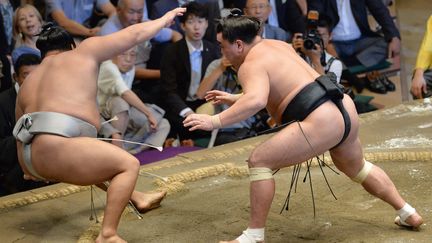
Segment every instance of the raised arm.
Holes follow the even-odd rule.
[[[151,38],[158,33],[159,30],[170,25],[174,20],[176,16],[180,16],[185,12],[186,8],[177,8],[168,12],[160,18],[152,21],[148,21],[130,26],[112,34],[104,36],[99,36],[86,39],[79,45],[76,51],[81,53],[82,55],[86,55],[90,58],[94,58],[97,62],[101,62],[121,53],[142,42]]]

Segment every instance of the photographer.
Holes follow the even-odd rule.
[[[310,10],[308,17],[307,32],[304,37],[302,33],[295,33],[292,42],[293,48],[320,74],[324,74],[328,72],[332,72],[336,75],[338,83],[340,81],[343,68],[342,62],[338,59],[330,54],[326,51],[328,44],[331,39],[330,24],[328,19],[322,16],[318,18],[317,13]]]

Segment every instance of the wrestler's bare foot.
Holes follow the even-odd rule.
[[[165,191],[158,192],[152,193],[144,193],[136,191],[132,194],[131,200],[140,213],[144,213],[153,209],[160,207],[160,203],[166,195],[168,193]]]
[[[395,220],[395,224],[396,224],[399,226],[409,228],[415,230],[419,230],[420,226],[423,224],[423,220],[421,216],[416,212],[415,213],[409,216],[405,221],[405,223],[409,224],[409,226],[403,225],[401,224],[400,220]]]
[[[109,237],[103,237],[102,234],[99,234],[95,241],[97,243],[124,243],[128,242],[122,239],[117,235],[116,235]]]

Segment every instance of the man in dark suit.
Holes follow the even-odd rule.
[[[210,62],[220,57],[220,53],[218,48],[215,44],[203,39],[204,34],[208,26],[207,12],[207,8],[203,5],[196,2],[191,2],[184,6],[188,9],[180,19],[181,27],[185,34],[185,38],[168,46],[161,61],[161,79],[164,103],[164,108],[167,112],[165,116],[169,121],[171,125],[171,132],[168,138],[175,138],[179,136],[180,140],[185,142],[183,145],[191,145],[191,138],[203,137],[203,133],[190,133],[182,124],[184,118],[195,111],[201,105],[205,102],[196,96],[196,92],[201,81]]]
[[[339,57],[348,66],[352,66],[361,64],[367,67],[373,66],[383,61],[387,58],[394,58],[400,54],[400,34],[396,26],[391,17],[388,9],[381,0],[351,0],[347,1],[325,0],[308,0],[309,9],[317,10],[322,14],[326,14],[334,24],[332,32],[333,36],[332,42]],[[394,85],[388,79],[380,79],[381,81],[368,84],[370,89],[375,92],[384,93],[388,90],[394,91]],[[368,10],[382,28],[382,35],[370,29],[368,18]]]
[[[205,34],[204,38],[209,41],[216,43],[216,30],[215,25],[217,20],[221,18],[220,13],[219,5],[217,0],[197,0],[195,1],[206,6],[208,10],[208,18],[207,16],[208,23],[208,27]],[[157,0],[153,5],[151,9],[150,15],[150,19],[155,19],[159,18],[169,11],[186,3],[193,1],[194,0]],[[184,35],[180,20],[177,18],[174,24],[169,28],[171,28],[179,32]]]
[[[16,141],[12,134],[13,128],[15,124],[15,105],[18,88],[30,72],[35,69],[40,62],[40,57],[33,54],[22,54],[15,62],[14,68],[16,71],[14,77],[17,82],[16,85],[0,93],[0,195],[5,195],[39,187],[46,185],[46,183],[26,180],[23,179],[23,174],[18,161],[17,154]]]

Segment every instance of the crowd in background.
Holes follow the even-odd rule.
[[[261,34],[264,39],[275,39],[292,44],[293,48],[320,74],[331,72],[336,75],[338,82],[344,82],[361,92],[365,86],[374,92],[382,93],[395,90],[394,84],[385,77],[375,75],[372,79],[361,80],[349,72],[348,67],[356,65],[372,66],[400,54],[400,35],[387,7],[392,1],[371,0],[201,0],[48,0],[42,1],[20,0],[0,0],[0,80],[0,196],[42,186],[44,183],[23,180],[16,153],[16,144],[11,132],[15,123],[15,103],[16,95],[25,78],[43,59],[36,45],[37,35],[48,21],[62,27],[72,34],[77,45],[87,38],[114,33],[131,25],[160,17],[177,6],[186,6],[187,12],[168,28],[164,28],[153,38],[101,64],[99,71],[97,98],[100,110],[102,128],[98,135],[111,140],[113,144],[135,155],[150,147],[124,142],[123,140],[149,144],[156,147],[183,146],[196,146],[207,147],[212,133],[191,131],[182,126],[183,119],[191,113],[217,113],[227,108],[207,103],[204,98],[207,91],[217,89],[232,93],[242,93],[241,85],[237,81],[236,71],[221,53],[216,38],[217,33],[216,26],[218,19],[237,14],[243,14],[255,17],[262,23]],[[219,130],[215,138],[214,146],[235,141],[258,134],[274,126],[265,110],[240,123]],[[431,48],[423,47],[429,51],[423,55],[416,70],[413,94],[421,98],[420,88],[427,92],[423,73],[429,76],[428,86],[430,91]],[[369,14],[375,18],[380,27],[378,31],[370,29],[368,19]],[[430,37],[425,36],[423,46],[431,45]]]

